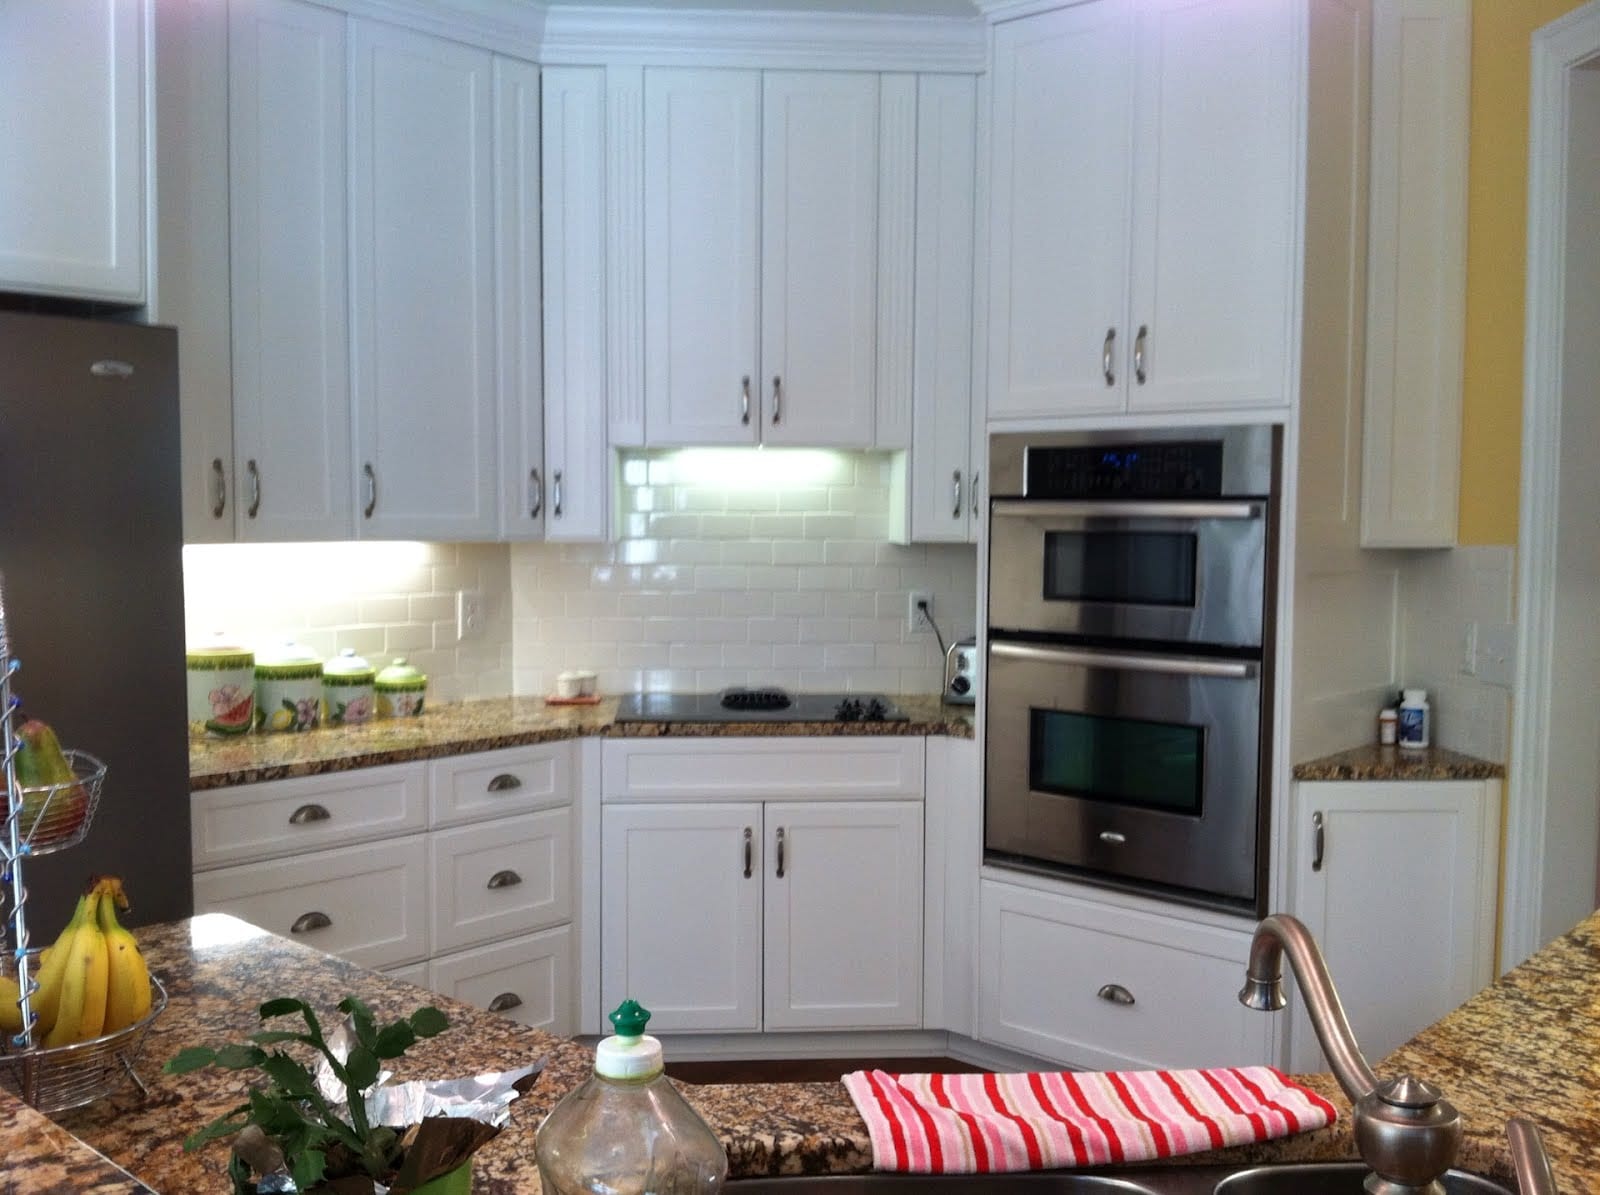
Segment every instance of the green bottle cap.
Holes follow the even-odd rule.
[[[618,1035],[625,1038],[638,1038],[643,1035],[646,1026],[651,1016],[650,1012],[633,999],[627,999],[612,1012],[608,1016]]]

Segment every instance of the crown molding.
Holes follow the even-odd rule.
[[[1063,0],[970,0],[987,22],[992,23],[1013,19],[1063,7]]]
[[[320,5],[355,16],[375,19],[517,57],[537,62],[546,22],[546,8],[539,0],[313,0]]]
[[[778,69],[840,69],[980,73],[986,68],[986,23],[980,18],[776,11],[742,12],[558,5],[545,11],[539,61],[551,64],[673,65]]]

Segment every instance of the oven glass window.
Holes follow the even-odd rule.
[[[1193,607],[1195,603],[1197,534],[1186,532],[1086,531],[1051,531],[1044,534],[1044,599],[1060,601]]]
[[[1201,812],[1203,769],[1204,730],[1197,726],[1033,708],[1030,716],[1030,787],[1036,791],[1198,816]]]

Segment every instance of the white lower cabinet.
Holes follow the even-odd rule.
[[[440,952],[571,920],[573,881],[571,870],[572,819],[569,808],[559,808],[430,834],[429,853],[432,882],[432,939],[434,951]]]
[[[1236,997],[1244,976],[1251,934],[1109,905],[1081,897],[985,880],[980,891],[978,1036],[982,1040],[1081,1069],[1136,1069],[1272,1063],[1273,1017],[1242,1008]]]
[[[428,954],[426,852],[422,834],[200,873],[195,878],[196,911],[226,913],[364,967],[379,968],[425,958]]]
[[[1500,786],[1499,780],[1385,782],[1300,782],[1294,788],[1293,913],[1306,923],[1322,949],[1345,1011],[1368,1059],[1375,1062],[1492,981],[1499,848]],[[1289,1065],[1296,1071],[1327,1069],[1299,997],[1293,993]]]
[[[568,925],[433,959],[427,966],[427,986],[434,991],[505,1016],[527,1026],[556,1034],[568,1035],[576,1029],[573,990],[572,932]]]

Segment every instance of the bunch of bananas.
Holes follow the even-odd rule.
[[[49,1048],[89,1040],[130,1026],[148,1014],[153,996],[148,970],[132,935],[117,920],[116,909],[129,907],[120,878],[108,876],[95,878],[79,901],[73,918],[56,942],[40,954],[36,979],[40,988],[32,997],[35,1041]],[[0,976],[0,1029],[17,1034],[21,1029],[18,985],[13,977]]]

